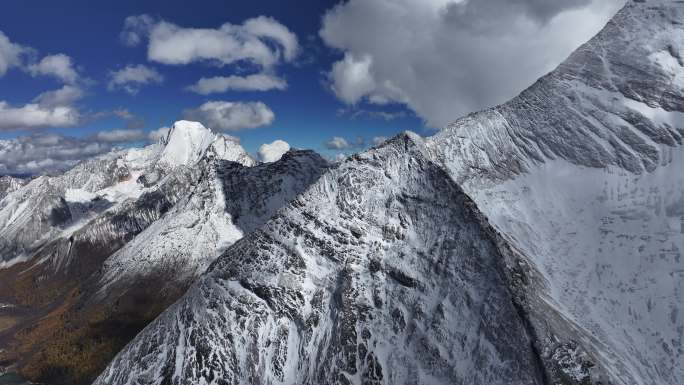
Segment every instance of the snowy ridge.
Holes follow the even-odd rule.
[[[8,194],[18,189],[27,183],[24,179],[17,178],[10,176],[2,176],[0,179],[0,201]]]
[[[612,375],[612,384],[680,384],[684,382],[684,320],[681,316],[684,293],[682,250],[684,246],[682,199],[684,156],[682,141],[684,133],[684,62],[680,59],[684,50],[684,3],[673,1],[630,2],[601,33],[573,54],[565,63],[507,104],[459,120],[427,141],[433,156],[471,196],[494,225],[537,270],[546,288],[538,299],[560,312],[585,335],[581,343]],[[548,325],[552,341],[558,329]]]
[[[649,2],[628,3],[596,37],[581,47],[553,72],[544,77],[520,95],[504,105],[459,119],[433,138],[435,152],[450,169],[460,183],[507,179],[547,161],[561,159],[577,165],[592,167],[616,166],[634,173],[652,171],[661,163],[667,160],[663,147],[681,145],[684,135],[684,69],[681,58],[684,54],[684,31],[680,23],[683,15],[681,3],[675,1]]]
[[[201,123],[186,121],[177,121],[172,127],[169,132],[167,137],[163,139],[164,147],[160,154],[158,162],[159,166],[176,167],[182,165],[191,165],[197,163],[204,155],[210,147],[213,154],[221,159],[229,160],[239,162],[249,166],[256,164],[249,156],[242,147],[231,138],[227,138],[221,134],[215,134],[209,129],[204,127]]]
[[[107,211],[126,209],[128,200],[137,200],[145,193],[154,191],[167,175],[189,173],[205,155],[237,162],[250,167],[256,163],[237,142],[220,134],[216,134],[198,123],[181,121],[174,124],[167,138],[160,142],[141,149],[118,150],[80,163],[61,175],[52,177],[45,176],[32,180],[24,186],[8,189],[0,204],[0,268],[28,260],[45,244],[60,237],[67,237],[99,216],[108,216]]]
[[[292,151],[275,163],[246,167],[239,163],[207,158],[198,165],[203,174],[197,177],[195,183],[170,211],[105,261],[97,287],[101,296],[119,295],[120,291],[112,288],[113,284],[124,290],[134,282],[164,276],[163,285],[189,285],[219,255],[228,247],[271,217],[274,213],[315,181],[327,167],[327,163],[318,155],[309,151]]]
[[[22,317],[18,326],[0,334],[0,363],[15,365],[22,374],[33,381],[70,384],[90,382],[119,349],[165,308],[175,302],[217,256],[246,233],[261,225],[283,206],[313,183],[329,166],[323,158],[311,151],[290,151],[277,162],[258,165],[231,137],[215,134],[198,124],[180,122],[173,133],[159,143],[144,148],[113,152],[80,164],[62,175],[37,178],[9,193],[0,203],[0,254],[4,260],[0,266],[0,302],[14,304]],[[174,135],[186,135],[184,126],[201,141],[187,141],[191,150],[174,148]],[[165,160],[173,152],[182,162],[171,165]],[[82,346],[90,346],[96,352],[83,359]],[[62,374],[57,378],[51,377],[56,371]]]
[[[684,318],[680,315],[684,298],[682,249],[684,245],[684,148],[684,61],[684,3],[676,1],[640,1],[627,4],[599,35],[579,49],[564,64],[507,104],[460,119],[424,143],[414,135],[402,135],[387,144],[351,158],[329,172],[268,223],[227,249],[182,299],[164,313],[119,354],[95,384],[273,383],[416,384],[466,383],[471,384],[600,384],[677,385],[684,382]],[[442,168],[471,195],[484,217],[453,182],[443,176]],[[485,215],[497,231],[486,225]]]
[[[379,148],[351,158],[327,174],[261,228],[245,237],[224,253],[182,299],[151,324],[113,362],[95,384],[269,383],[298,384],[368,383],[475,384],[543,384],[542,375],[523,319],[518,316],[501,263],[503,257],[483,226],[470,200],[426,157],[420,137],[406,133]]]
[[[23,187],[16,190],[8,195],[0,201],[0,268],[7,267],[19,262],[27,260],[32,252],[36,250],[45,242],[59,232],[59,227],[69,222],[72,218],[61,189],[53,184],[48,177],[40,177],[33,180]]]

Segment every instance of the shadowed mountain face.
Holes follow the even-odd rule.
[[[329,172],[270,221],[226,250],[182,299],[167,310],[124,349],[95,384],[259,384],[282,383],[325,384],[680,384],[684,381],[681,315],[683,262],[679,251],[684,245],[682,217],[684,115],[684,23],[684,3],[675,1],[630,2],[599,34],[554,71],[507,104],[459,120],[425,142],[410,133],[348,160]],[[472,202],[454,182],[473,198]]]
[[[5,238],[8,249],[17,251],[13,258],[6,256],[6,268],[0,270],[0,302],[7,305],[0,309],[0,320],[6,321],[0,331],[3,365],[18,370],[27,378],[52,384],[88,383],[125,344],[164,309],[176,300],[219,253],[247,232],[266,221],[276,210],[313,183],[328,166],[318,154],[307,151],[290,151],[278,162],[248,167],[255,164],[237,144],[232,144],[201,126],[189,127],[181,121],[160,144],[122,154],[115,154],[81,165],[61,176],[51,178],[41,177],[9,194],[1,209],[10,217],[2,231],[29,234],[25,229],[38,218],[45,223],[46,233],[18,247],[11,237]],[[107,176],[112,166],[122,174],[113,180],[100,179],[98,171]],[[173,137],[180,134],[191,149],[183,149]],[[43,215],[47,209],[63,215]]]

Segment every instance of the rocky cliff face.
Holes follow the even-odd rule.
[[[183,299],[166,311],[125,349],[98,380],[97,384],[268,383],[335,384],[341,383],[506,384],[544,383],[541,365],[531,343],[524,315],[518,313],[510,287],[506,265],[492,233],[469,198],[426,155],[421,138],[407,133],[373,150],[354,157],[332,170],[268,222],[226,251]]]
[[[0,178],[0,200],[4,198],[8,194],[16,190],[22,186],[27,182],[22,179],[9,176],[4,176]]]
[[[684,68],[681,56],[684,51],[684,3],[673,1],[648,1],[629,3],[601,33],[574,53],[565,63],[510,102],[493,109],[465,117],[428,140],[434,158],[458,181],[500,232],[538,271],[546,289],[539,293],[537,303],[545,303],[558,311],[579,333],[579,337],[560,337],[541,312],[535,316],[549,344],[540,348],[553,357],[553,347],[568,343],[585,348],[594,363],[607,367],[615,384],[678,384],[684,382],[684,320],[681,315],[684,298],[682,249],[684,245],[681,204],[684,179],[679,171],[684,165],[684,150],[681,145],[684,132]]]

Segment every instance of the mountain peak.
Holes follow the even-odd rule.
[[[210,129],[198,122],[182,120],[174,123],[167,136],[161,142],[164,147],[161,152],[158,164],[174,167],[184,165],[188,166],[194,164],[209,152],[217,158],[238,162],[247,166],[251,166],[256,163],[247,153],[237,140],[228,136],[215,133]]]
[[[207,149],[216,138],[216,135],[209,129],[203,126],[201,123],[181,120],[174,123],[165,140],[166,144],[160,155],[159,163],[167,164],[171,166],[188,165],[192,164],[198,161]]]

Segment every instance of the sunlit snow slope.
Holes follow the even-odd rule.
[[[601,33],[574,53],[564,64],[507,104],[459,120],[429,140],[433,153],[503,234],[532,261],[545,278],[547,290],[539,294],[591,336],[600,361],[612,369],[616,384],[683,384],[684,380],[684,172],[684,3],[673,1],[648,1],[629,3]]]

